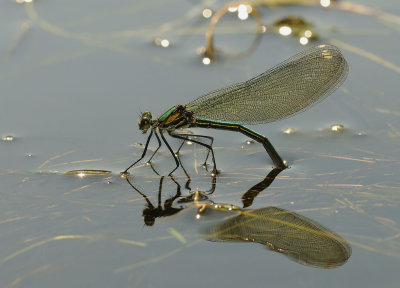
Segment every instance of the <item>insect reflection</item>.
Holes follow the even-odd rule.
[[[162,198],[162,189],[165,176],[160,176],[158,172],[154,168],[150,161],[149,165],[152,169],[160,178],[157,200],[157,205],[155,205],[151,202],[149,197],[142,192],[126,177],[128,184],[138,193],[144,198],[147,203],[147,207],[143,211],[144,222],[148,226],[153,226],[155,222],[156,218],[172,216],[184,209],[184,204],[208,200],[210,195],[213,193],[216,187],[216,175],[211,176],[211,186],[209,190],[205,191],[201,191],[197,189],[193,191],[190,187],[191,178],[182,164],[178,155],[178,160],[187,178],[185,185],[185,188],[190,191],[189,195],[183,197],[181,191],[182,187],[175,179],[172,175],[168,176],[177,186],[175,195],[167,199],[163,203]],[[251,206],[255,198],[260,192],[264,190],[272,183],[282,170],[276,167],[275,169],[271,170],[263,180],[255,185],[243,194],[242,199],[243,207],[245,208]]]
[[[211,188],[207,191],[201,191],[197,189],[188,196],[182,195],[181,186],[174,178],[170,177],[177,187],[175,195],[163,201],[161,195],[165,176],[160,177],[157,201],[157,205],[152,204],[148,196],[135,187],[127,177],[128,184],[145,199],[147,204],[143,212],[144,221],[146,225],[153,226],[157,218],[175,215],[186,218],[190,216],[197,225],[204,240],[216,242],[252,242],[264,245],[270,250],[284,254],[294,261],[304,265],[322,268],[333,268],[345,264],[351,255],[351,247],[347,241],[336,233],[332,231],[315,221],[291,211],[276,207],[266,207],[255,209],[243,209],[252,205],[256,197],[271,184],[282,170],[274,169],[261,181],[252,187],[242,195],[243,208],[230,204],[214,203],[210,198],[216,187],[216,178],[211,179]],[[190,184],[190,177],[188,177],[185,187]]]
[[[154,205],[147,196],[134,186],[132,182],[127,177],[126,179],[129,185],[144,198],[147,203],[146,207],[142,213],[144,220],[145,225],[149,226],[153,226],[157,218],[166,217],[171,216],[179,212],[184,209],[184,203],[207,200],[208,198],[207,194],[211,194],[215,190],[216,178],[214,175],[210,190],[203,192],[197,190],[189,195],[190,196],[183,197],[181,191],[181,186],[171,175],[170,178],[177,186],[175,195],[165,200],[163,204],[162,199],[162,189],[163,183],[165,176],[161,176],[159,186],[157,201],[157,205]],[[189,179],[184,187],[189,187],[190,180]]]

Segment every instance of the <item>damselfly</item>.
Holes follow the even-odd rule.
[[[175,159],[176,167],[169,173],[172,174],[179,166],[179,161],[162,133],[167,132],[170,136],[184,141],[188,140],[208,148],[207,161],[210,151],[214,167],[212,173],[217,173],[214,152],[212,146],[214,137],[202,135],[190,135],[178,133],[176,129],[194,127],[227,130],[240,132],[262,144],[278,169],[285,169],[287,166],[266,137],[242,125],[245,124],[256,124],[272,122],[292,116],[314,105],[326,97],[340,86],[346,78],[348,73],[348,66],[346,60],[337,47],[330,45],[320,45],[304,51],[259,75],[247,81],[229,86],[204,95],[184,105],[175,105],[157,118],[152,118],[151,112],[147,111],[142,114],[138,122],[139,128],[145,134],[150,128],[150,133],[148,137],[141,157],[126,169],[123,174],[145,157],[150,141],[154,133],[158,142],[158,147],[151,157],[149,162],[161,147],[161,138]],[[208,144],[198,140],[200,138],[207,139],[211,142]]]

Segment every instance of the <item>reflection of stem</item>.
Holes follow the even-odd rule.
[[[222,16],[229,12],[229,9],[233,7],[237,7],[242,4],[245,5],[250,5],[245,2],[233,2],[227,4],[217,11],[211,19],[210,24],[205,34],[206,46],[204,55],[211,60],[215,59],[215,51],[213,42],[213,38],[215,27],[218,22]],[[255,43],[258,44],[260,39],[260,35],[264,32],[264,27],[259,14],[257,10],[252,6],[252,8],[250,13],[253,17],[257,23],[258,31],[258,36],[255,40],[253,44],[247,51],[243,52],[238,55],[243,56],[248,54],[252,52],[256,47]]]
[[[335,2],[331,4],[335,8],[345,11],[352,12],[356,14],[364,15],[369,16],[374,16],[383,21],[398,25],[400,25],[400,17],[396,15],[385,12],[382,11],[375,8],[373,8],[363,5],[355,3],[349,2]]]
[[[60,240],[81,239],[89,240],[92,241],[96,240],[96,237],[92,235],[60,235],[58,236],[57,236],[40,241],[11,254],[4,258],[3,258],[2,262],[3,264],[25,252],[37,247],[42,246],[50,242]]]
[[[332,39],[331,38],[330,43],[337,46],[340,48],[354,53],[369,60],[389,69],[395,72],[400,73],[400,67],[393,63],[383,58],[368,51],[353,45],[338,40]]]
[[[146,266],[157,263],[168,258],[193,246],[199,244],[202,240],[203,239],[198,239],[194,241],[184,245],[176,249],[163,254],[159,256],[148,259],[149,260],[140,261],[134,264],[125,266],[119,268],[114,270],[113,272],[117,274],[133,270],[139,267]]]
[[[4,58],[7,58],[11,56],[20,44],[23,38],[29,30],[30,28],[30,24],[26,22],[22,23],[20,30],[17,35],[17,36],[12,45],[5,54]]]

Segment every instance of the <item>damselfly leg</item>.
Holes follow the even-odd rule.
[[[182,141],[181,145],[180,146],[176,152],[176,154],[179,154],[180,150],[186,141],[192,141],[192,137],[203,138],[208,139],[210,140],[210,144],[207,144],[212,147],[214,139],[212,136],[203,135],[197,134],[178,134],[182,136],[187,136],[187,140]],[[207,161],[210,154],[210,150],[208,148],[207,150],[207,154],[204,162],[202,165],[202,166],[207,167]]]
[[[192,139],[189,140],[192,142],[200,145],[208,149],[208,153],[211,152],[213,164],[213,174],[217,174],[216,162],[215,159],[214,152],[212,146],[204,143],[203,142]],[[172,137],[180,139],[186,141],[190,139],[188,138],[187,134],[180,134],[172,132],[168,130],[167,130],[169,135]],[[177,166],[174,171],[178,168]],[[206,138],[209,137],[208,135]],[[199,135],[202,136],[204,135]],[[193,134],[192,136],[194,136]]]
[[[121,174],[126,174],[129,169],[131,168],[144,158],[147,152],[148,146],[150,141],[153,134],[153,129],[151,130],[146,142],[145,147],[141,156],[138,160],[132,163],[129,167],[124,170]]]

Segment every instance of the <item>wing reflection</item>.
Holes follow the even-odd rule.
[[[323,268],[331,268],[343,265],[349,258],[351,254],[351,248],[347,241],[337,234],[318,223],[308,218],[287,210],[275,207],[266,207],[258,209],[241,210],[238,216],[235,209],[235,216],[227,219],[218,224],[202,229],[203,236],[206,240],[213,241],[248,242],[256,242],[265,245],[271,250],[286,254],[291,259],[302,264]],[[200,209],[198,215],[207,214],[209,209],[215,209],[222,210],[227,208],[221,207],[215,208],[215,205],[205,204]]]

